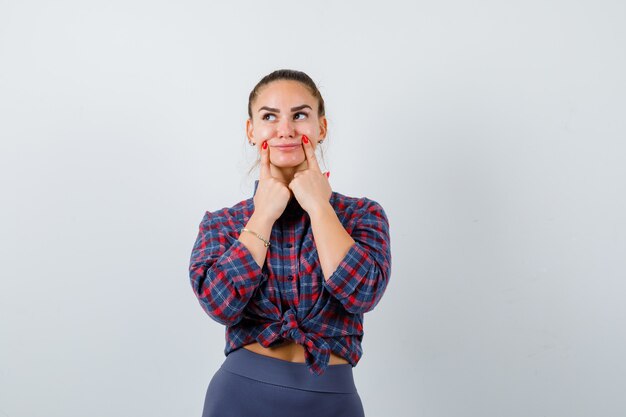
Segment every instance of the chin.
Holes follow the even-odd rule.
[[[290,168],[297,167],[302,164],[300,163],[274,163],[272,162],[273,165],[278,168]]]
[[[305,160],[305,158],[301,158],[303,159],[287,161],[283,160],[274,161],[270,159],[270,162],[275,166],[279,168],[291,168],[300,166]]]

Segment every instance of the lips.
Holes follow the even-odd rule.
[[[275,147],[282,149],[287,149],[294,148],[300,145],[301,144],[292,144],[288,145],[276,145]]]

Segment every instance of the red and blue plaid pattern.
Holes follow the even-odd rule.
[[[362,355],[363,315],[377,305],[386,289],[391,274],[391,259],[389,225],[387,217],[379,203],[367,198],[349,197],[333,191],[329,200],[342,224],[355,242],[328,280],[323,275],[308,214],[293,197],[281,216],[273,225],[265,263],[261,269],[245,245],[238,240],[240,232],[254,212],[253,198],[242,201],[231,207],[205,213],[199,227],[199,232],[192,250],[189,269],[191,285],[204,311],[214,320],[226,326],[226,340],[225,355],[238,348],[256,341],[266,348],[288,339],[304,346],[306,363],[312,374],[321,375],[328,365],[331,351],[344,358],[355,367]],[[259,183],[256,179],[254,189],[255,194]]]

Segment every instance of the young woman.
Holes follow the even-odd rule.
[[[205,398],[203,417],[241,417],[288,416],[363,417],[365,412],[354,382],[352,370],[362,356],[363,314],[373,309],[382,297],[390,277],[391,263],[389,224],[383,208],[375,201],[365,197],[350,197],[332,190],[328,173],[321,172],[315,152],[328,133],[324,102],[314,82],[302,71],[278,70],[262,78],[250,93],[246,126],[248,142],[258,150],[259,178],[255,183],[253,196],[230,207],[205,213],[191,254],[190,277],[192,287],[204,311],[214,320],[226,326],[226,359],[210,381]]]

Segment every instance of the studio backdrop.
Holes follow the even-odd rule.
[[[334,191],[356,197],[368,197],[383,206],[390,222],[392,270],[387,289],[376,309],[364,315],[363,355],[353,373],[368,417],[616,417],[624,415],[626,251],[626,80],[626,7],[622,1],[422,1],[268,2],[1,0],[0,17],[0,417],[200,416],[207,384],[224,359],[224,327],[206,316],[193,293],[188,276],[189,259],[203,214],[251,198],[258,171],[247,173],[256,156],[245,135],[248,93],[261,77],[279,68],[303,70],[316,81],[327,105],[328,136],[317,155]]]

